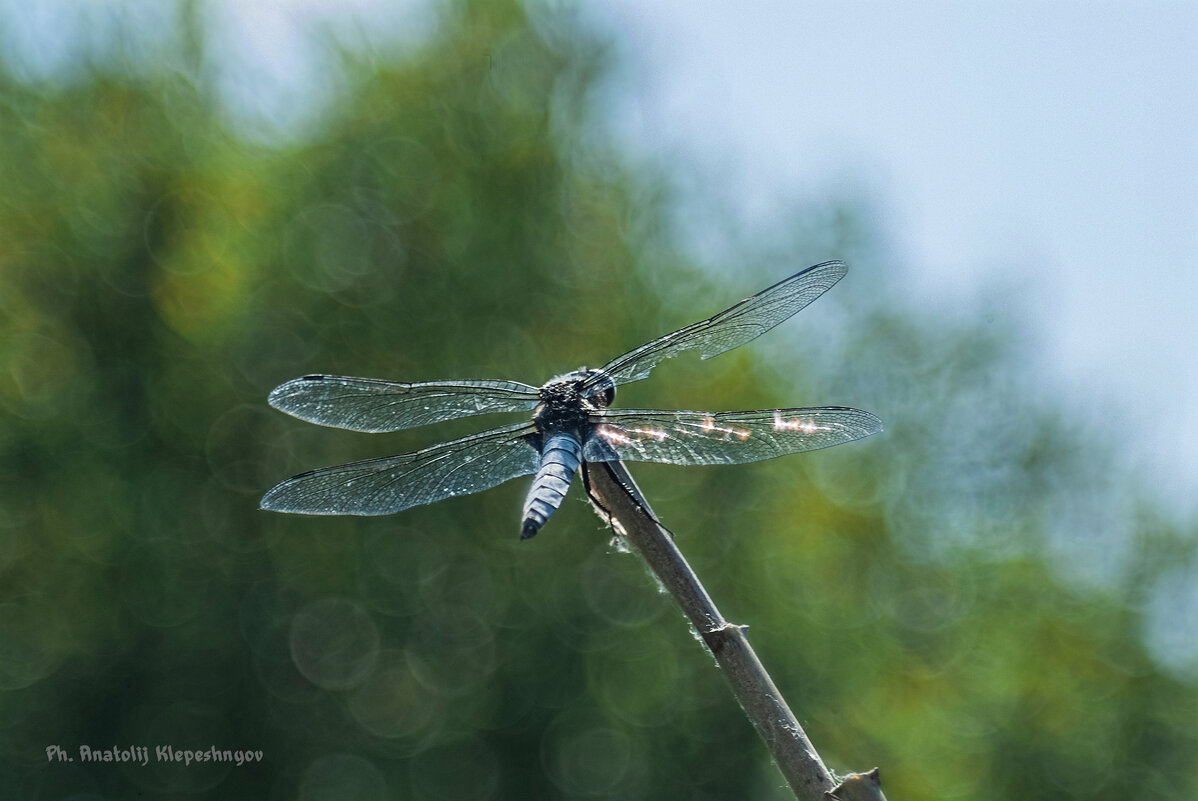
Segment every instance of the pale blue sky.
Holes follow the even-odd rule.
[[[613,90],[613,127],[626,147],[642,156],[688,164],[691,184],[719,187],[741,201],[746,226],[761,224],[788,197],[816,197],[846,183],[869,193],[893,250],[893,264],[869,267],[899,271],[912,297],[932,308],[970,308],[962,299],[996,287],[1020,286],[1027,299],[1021,309],[1040,339],[1040,363],[1029,367],[1032,381],[1061,397],[1072,411],[1112,428],[1112,437],[1129,443],[1128,458],[1178,510],[1194,510],[1198,475],[1198,3],[796,2],[712,3],[606,0],[596,18],[619,37],[626,62]]]

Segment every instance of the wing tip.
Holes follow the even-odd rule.
[[[851,407],[841,407],[840,411],[845,412],[852,412],[858,427],[859,434],[853,439],[857,440],[865,438],[881,432],[885,430],[883,421],[871,412]]]
[[[285,497],[295,482],[311,475],[317,471],[309,470],[295,475],[277,484],[265,493],[260,500],[258,510],[285,513],[297,513],[294,506],[286,502]],[[313,512],[304,511],[299,513],[313,514]]]
[[[335,377],[328,374],[307,374],[302,376],[288,380],[272,389],[268,395],[268,402],[273,406],[280,408],[276,402],[285,399],[293,388],[300,384],[323,381],[326,381]]]
[[[281,507],[278,501],[279,490],[288,482],[282,482],[269,490],[263,495],[259,502],[258,508],[262,511],[283,512],[287,510]]]
[[[268,393],[267,401],[270,406],[278,410],[286,412],[288,411],[283,404],[290,395],[290,391],[296,382],[303,379],[292,379],[277,386]]]
[[[802,271],[797,275],[802,275],[813,272],[818,271],[825,274],[825,280],[830,279],[823,291],[826,291],[836,284],[846,275],[849,270],[849,266],[847,262],[838,259],[834,259],[817,264]]]

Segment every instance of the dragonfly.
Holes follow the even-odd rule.
[[[276,387],[267,398],[272,407],[310,423],[363,432],[391,432],[469,416],[497,413],[531,412],[530,419],[404,454],[369,459],[304,472],[275,485],[260,501],[263,510],[310,515],[385,515],[449,498],[480,492],[521,476],[535,475],[524,502],[520,538],[532,538],[560,506],[582,462],[638,461],[683,465],[741,464],[848,443],[882,431],[882,422],[868,411],[838,406],[719,412],[611,408],[618,386],[644,379],[659,362],[693,349],[705,360],[748,343],[796,314],[839,281],[849,269],[843,261],[828,261],[805,269],[712,316],[633,349],[597,369],[581,368],[552,379],[540,387],[507,380],[451,380],[414,383],[320,374],[302,376]]]

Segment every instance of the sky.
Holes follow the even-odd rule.
[[[689,184],[719,187],[742,202],[746,225],[759,225],[789,198],[835,193],[841,185],[866,188],[892,246],[893,264],[870,267],[897,271],[908,299],[931,308],[971,308],[960,301],[995,291],[1016,297],[1036,337],[1036,363],[1027,366],[1031,383],[1126,443],[1126,457],[1151,489],[1182,514],[1198,511],[1198,225],[1198,3],[847,2],[840,3],[760,2],[745,4],[604,0],[594,17],[618,38],[623,63],[612,90],[610,125],[625,148],[640,158],[668,160],[699,174]]]

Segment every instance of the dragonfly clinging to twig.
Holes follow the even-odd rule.
[[[619,356],[598,369],[583,368],[552,379],[540,387],[504,380],[454,380],[413,383],[328,375],[308,375],[283,383],[269,394],[270,405],[307,422],[364,432],[390,432],[467,416],[504,412],[532,412],[531,419],[404,454],[370,459],[301,473],[277,485],[263,496],[260,508],[282,512],[323,515],[380,515],[488,489],[516,477],[536,474],[524,503],[520,537],[533,537],[561,504],[581,463],[619,460],[701,465],[745,463],[847,443],[882,430],[881,420],[868,412],[843,406],[720,412],[611,409],[617,386],[645,378],[659,362],[691,349],[706,359],[748,343],[798,312],[835,284],[848,270],[842,261],[828,261],[799,272],[709,318],[673,332]]]

